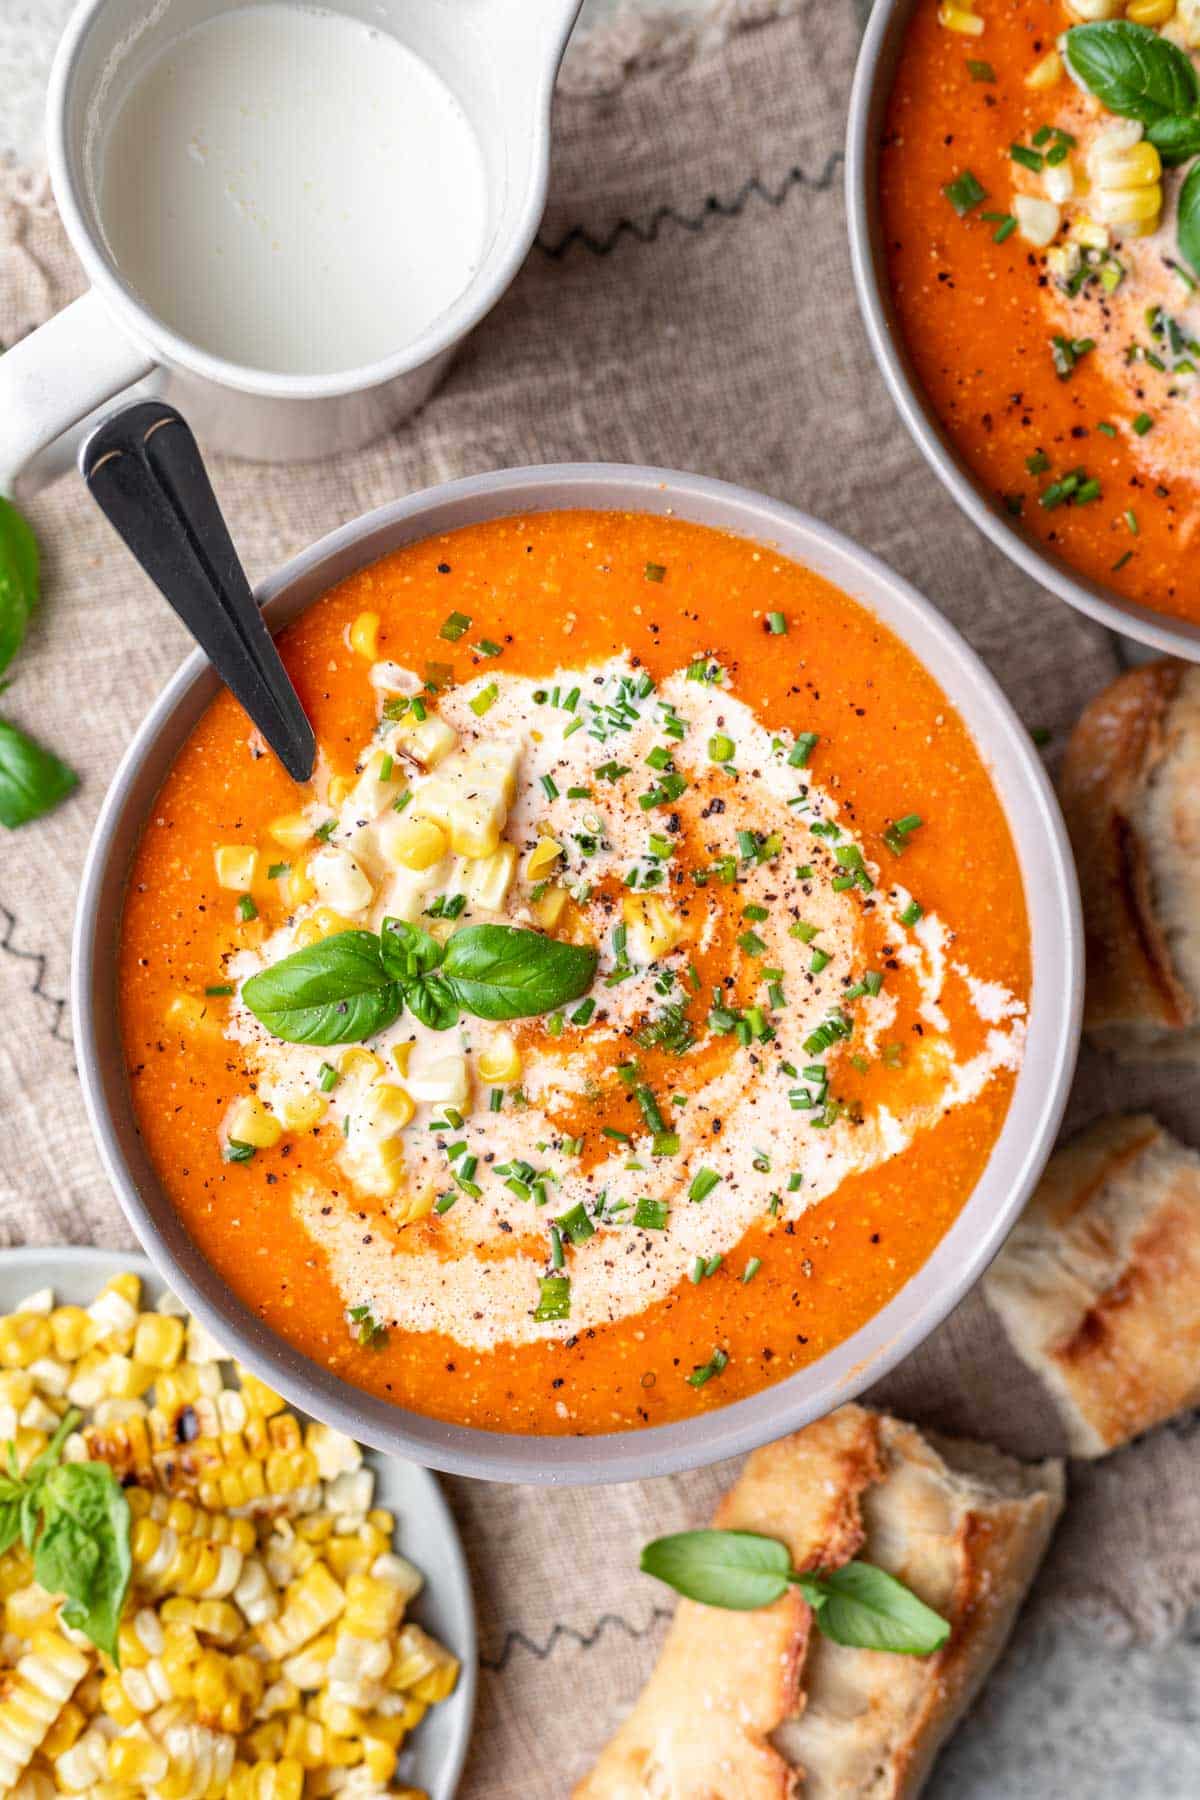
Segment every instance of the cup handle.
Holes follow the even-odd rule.
[[[0,494],[13,495],[18,485],[27,494],[57,478],[70,466],[70,455],[57,456],[53,449],[57,441],[115,396],[152,373],[156,359],[133,343],[120,329],[92,289],[0,356]]]

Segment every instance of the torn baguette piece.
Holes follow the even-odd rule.
[[[1041,1377],[1053,1395],[1073,1455],[1099,1457],[1200,1399],[1200,1154],[1180,1144],[1149,1115],[1122,1115],[1100,1121],[1054,1155],[1037,1190],[983,1284],[985,1295],[1022,1360]]]
[[[1163,659],[1125,673],[1095,698],[1082,714],[1069,743],[1060,782],[1062,803],[1080,874],[1087,950],[1086,1031],[1100,1046],[1129,1061],[1200,1061],[1200,667]]]
[[[1062,1507],[1062,1469],[1057,1462],[1028,1468],[981,1445],[924,1437],[912,1426],[849,1404],[808,1428],[752,1454],[712,1521],[717,1527],[753,1531],[785,1541],[799,1571],[834,1568],[855,1557],[880,1565],[951,1621],[953,1634],[944,1649],[926,1658],[847,1648],[821,1636],[797,1589],[756,1612],[734,1612],[680,1600],[657,1664],[634,1708],[574,1793],[574,1800],[907,1800],[918,1794],[936,1754],[997,1658]]]

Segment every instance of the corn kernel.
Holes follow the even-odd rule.
[[[384,836],[381,847],[389,861],[415,871],[424,871],[443,859],[447,850],[447,838],[441,826],[432,819],[415,816],[409,818],[398,818]]]
[[[279,885],[279,892],[285,906],[292,912],[315,897],[316,887],[308,870],[308,860],[304,858],[293,863],[287,874],[283,877]]]
[[[223,888],[237,892],[248,892],[252,886],[257,872],[259,858],[257,850],[250,847],[234,845],[225,845],[217,848],[214,859],[218,884]]]
[[[282,1135],[282,1125],[272,1116],[255,1096],[245,1096],[235,1103],[227,1119],[227,1135],[230,1140],[251,1145],[256,1149],[270,1149],[278,1143]]]
[[[393,1045],[391,1053],[397,1072],[402,1076],[406,1076],[412,1051],[414,1047],[412,1040]]]
[[[1176,0],[1128,0],[1125,10],[1125,17],[1132,22],[1149,27],[1158,27],[1172,19],[1176,10]]]
[[[1120,17],[1123,10],[1123,0],[1067,0],[1068,9],[1076,18],[1088,22],[1092,22]]]
[[[1133,226],[1153,227],[1161,214],[1162,202],[1162,189],[1158,182],[1150,186],[1110,191],[1100,191],[1094,197],[1095,210],[1106,222],[1126,228]],[[1148,231],[1141,231],[1130,235],[1149,235]]]
[[[134,1336],[133,1355],[135,1360],[159,1370],[173,1367],[183,1352],[185,1329],[182,1319],[159,1314],[144,1314],[139,1317]]]
[[[358,1111],[358,1122],[367,1134],[380,1136],[391,1135],[405,1128],[415,1116],[415,1106],[412,1098],[405,1089],[395,1084],[381,1082],[370,1087]]]
[[[329,804],[336,809],[340,809],[352,790],[352,782],[350,778],[342,775],[331,776],[328,786],[327,795]]]
[[[1061,79],[1064,72],[1064,67],[1061,56],[1057,50],[1052,50],[1044,56],[1029,70],[1024,79],[1024,85],[1029,89],[1035,91],[1045,91],[1055,86]]]
[[[270,822],[267,828],[270,835],[281,846],[291,851],[299,850],[313,838],[314,832],[311,824],[304,814],[298,812],[278,817]]]
[[[559,884],[549,884],[542,894],[530,902],[530,910],[537,923],[545,930],[549,931],[557,926],[565,909],[568,898],[567,890]]]
[[[46,1318],[31,1314],[15,1314],[0,1319],[0,1367],[7,1369],[23,1369],[51,1352],[53,1343],[52,1326]]]
[[[1012,201],[1012,209],[1017,221],[1019,231],[1024,239],[1038,248],[1047,248],[1057,234],[1061,221],[1061,214],[1058,206],[1048,200],[1017,194]]]
[[[320,902],[342,913],[357,913],[369,906],[374,896],[372,884],[353,856],[346,850],[328,845],[309,860],[308,872],[315,884]]]
[[[980,36],[984,30],[984,22],[982,18],[962,6],[951,4],[949,0],[944,0],[938,9],[938,22],[946,29],[963,35]]]
[[[625,895],[622,901],[622,914],[627,927],[627,949],[630,962],[642,966],[657,961],[671,952],[678,944],[683,935],[683,923],[657,895]]]
[[[427,770],[434,770],[454,750],[458,742],[457,734],[446,721],[435,715],[429,715],[423,720],[405,719],[396,726],[396,741]]]
[[[350,648],[357,654],[371,661],[378,660],[378,640],[380,617],[376,612],[364,611],[355,618],[349,629],[348,640]]]
[[[492,1084],[506,1084],[519,1080],[522,1070],[521,1056],[515,1041],[509,1032],[501,1031],[494,1034],[488,1043],[478,1054],[477,1067],[481,1079]]]
[[[74,1363],[95,1340],[95,1328],[84,1309],[71,1305],[63,1305],[55,1309],[50,1318],[54,1352],[55,1356],[65,1362]]]
[[[424,1103],[462,1107],[466,1105],[469,1095],[469,1077],[465,1057],[455,1054],[438,1059],[409,1074],[409,1091],[414,1099]]]
[[[540,839],[526,859],[524,874],[526,880],[533,883],[545,878],[563,854],[563,846],[553,838],[548,836]]]
[[[169,1027],[203,1035],[217,1035],[219,1024],[214,1008],[205,1000],[191,994],[176,994],[166,1008],[166,1021]]]
[[[317,1126],[328,1108],[327,1096],[318,1092],[312,1092],[304,1095],[290,1096],[281,1102],[280,1110],[285,1128],[294,1131],[305,1131]]]
[[[314,909],[313,913],[296,927],[293,938],[298,947],[305,947],[354,928],[354,922],[332,907],[323,905]]]
[[[1161,159],[1154,145],[1143,140],[1123,149],[1105,149],[1094,155],[1091,162],[1093,174],[1098,186],[1105,195],[1114,190],[1124,191],[1157,183],[1161,174]]]
[[[356,1045],[342,1052],[338,1061],[339,1072],[343,1078],[362,1077],[376,1079],[386,1074],[386,1066],[379,1054]]]
[[[474,905],[484,910],[501,911],[513,878],[517,854],[515,846],[502,841],[493,853],[485,858],[464,860],[461,886]]]

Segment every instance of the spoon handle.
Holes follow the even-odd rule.
[[[294,781],[310,779],[317,754],[314,733],[259,610],[229,534],[191,430],[175,408],[158,401],[132,403],[109,417],[89,436],[80,454],[80,470],[97,504],[204,651]]]

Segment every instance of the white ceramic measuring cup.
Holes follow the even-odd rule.
[[[549,164],[551,98],[557,67],[582,0],[321,0],[321,6],[393,35],[433,70],[455,97],[477,138],[484,164],[488,203],[484,249],[468,286],[430,326],[380,361],[334,374],[280,374],[240,367],[189,342],[148,309],[122,278],[105,245],[95,206],[94,152],[132,80],[179,35],[231,8],[228,0],[83,0],[69,22],[52,68],[47,107],[47,147],[53,190],[66,230],[91,284],[90,290],[0,358],[0,493],[34,490],[69,468],[82,424],[125,391],[167,399],[184,409],[206,449],[267,461],[311,460],[365,444],[420,406],[441,378],[457,345],[500,297],[531,247],[544,206]]]

